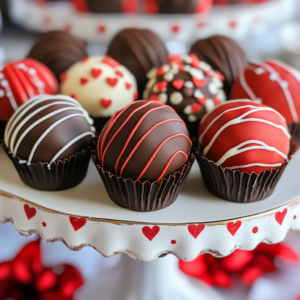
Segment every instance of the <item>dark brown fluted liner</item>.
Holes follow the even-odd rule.
[[[2,146],[17,170],[22,181],[29,186],[38,190],[51,191],[58,191],[67,189],[77,185],[85,178],[91,156],[92,147],[83,150],[69,157],[51,164],[51,170],[48,169],[48,163],[32,163],[28,166],[26,163],[22,164],[19,163],[20,157],[13,157],[11,153],[3,142]]]
[[[146,212],[158,210],[165,208],[171,205],[176,199],[190,171],[196,157],[192,154],[186,164],[184,164],[182,168],[167,178],[163,178],[158,182],[150,182],[148,181],[142,182],[138,180],[134,181],[129,178],[125,178],[117,176],[103,169],[100,165],[97,155],[93,153],[92,158],[94,163],[102,179],[108,193],[108,194],[113,202],[122,207],[135,211]]]
[[[290,123],[289,125],[288,123],[288,128],[290,132],[291,136],[292,139],[297,142],[298,145],[300,145],[300,123]]]
[[[201,151],[197,151],[195,154],[199,165],[206,188],[214,195],[229,201],[241,203],[247,203],[262,200],[270,196],[273,192],[289,161],[285,161],[281,167],[264,171],[258,174],[254,173],[249,174],[245,172],[241,173],[238,169],[234,171],[227,168],[225,169],[204,157]],[[296,152],[297,148],[296,142],[292,141],[290,150],[289,159],[290,160],[292,155]]]

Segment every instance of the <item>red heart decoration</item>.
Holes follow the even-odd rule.
[[[67,79],[67,74],[65,73],[61,73],[59,77],[60,77],[60,81],[63,82],[65,82]]]
[[[117,73],[115,74],[121,77],[124,77],[124,74],[120,71],[118,70],[114,73]]]
[[[277,213],[276,211],[275,218],[276,220],[280,226],[281,226],[287,213],[287,208],[285,208],[282,212],[278,211]]]
[[[112,100],[108,99],[101,99],[100,101],[101,105],[105,108],[107,108],[112,104]]]
[[[204,229],[205,228],[205,224],[199,224],[197,225],[188,225],[188,230],[192,236],[196,239],[199,235]]]
[[[206,80],[204,79],[198,79],[194,77],[193,76],[192,80],[194,84],[197,88],[201,88],[202,87],[206,84]]]
[[[172,83],[175,88],[179,90],[181,89],[184,84],[184,81],[180,79],[178,80],[174,80]]]
[[[94,78],[98,78],[102,73],[102,70],[100,69],[92,68],[91,72]]]
[[[84,218],[79,218],[71,216],[70,217],[69,216],[70,222],[73,227],[75,231],[77,231],[81,228],[86,224],[86,219]]]
[[[167,82],[165,81],[163,81],[156,84],[157,89],[161,92],[163,92],[167,86]]]
[[[149,98],[149,100],[156,101],[158,100],[158,95],[151,95]]]
[[[154,226],[151,228],[148,226],[144,226],[142,229],[143,234],[144,234],[151,242],[156,235],[157,235],[160,230],[160,227],[158,226]]]
[[[81,78],[80,81],[81,85],[85,85],[89,80],[86,78]]]
[[[212,77],[212,72],[209,70],[205,70],[204,72],[206,76],[211,77]]]
[[[106,30],[106,26],[105,25],[102,25],[98,26],[98,31],[102,33],[104,33]]]
[[[135,100],[137,100],[138,96],[138,92],[136,90],[133,94],[134,101]]]
[[[192,112],[195,113],[199,111],[202,107],[201,105],[197,103],[193,103],[191,106],[192,108]]]
[[[70,97],[75,99],[76,101],[77,99],[77,95],[75,94],[71,94]]]
[[[240,227],[242,223],[239,219],[239,221],[234,222],[236,223],[232,222],[227,223],[227,227],[228,231],[233,235],[231,236],[234,236]]]
[[[36,209],[33,207],[31,207],[27,204],[24,205],[24,210],[27,216],[28,220],[29,220],[35,216],[36,214]]]
[[[217,105],[221,103],[221,102],[219,98],[218,97],[214,97],[213,100],[216,106]]]
[[[205,95],[204,97],[196,99],[198,100],[196,101],[202,105],[205,105],[207,98]]]
[[[172,28],[173,33],[178,33],[180,30],[180,26],[178,25],[173,25]]]
[[[125,85],[128,90],[132,87],[132,84],[127,82],[126,81]]]
[[[158,76],[162,76],[166,73],[165,72],[164,66],[162,66],[158,68],[157,70],[157,74]]]
[[[236,28],[237,26],[237,21],[233,20],[232,20],[229,22],[229,26],[232,28]]]
[[[220,81],[224,81],[225,79],[225,78],[222,73],[216,70],[215,73],[218,78]]]
[[[107,78],[106,80],[109,85],[113,87],[115,87],[117,85],[118,81],[118,79],[116,78]]]
[[[102,63],[106,63],[107,64],[113,68],[118,68],[116,67],[120,66],[120,64],[112,58],[108,56],[105,56],[102,61]]]

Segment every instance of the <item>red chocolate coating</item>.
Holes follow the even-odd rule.
[[[134,180],[149,181],[159,181],[161,178],[166,177],[181,168],[188,159],[191,151],[191,143],[187,129],[184,123],[176,113],[171,108],[156,101],[136,101],[114,115],[106,125],[103,130],[99,139],[97,148],[99,161],[105,170],[122,177]]]
[[[232,88],[231,95],[231,99],[237,99],[248,98],[254,101],[257,101],[271,107],[276,110],[286,119],[287,123],[299,123],[300,115],[300,100],[299,96],[300,82],[300,72],[278,61],[267,61],[261,64],[251,64],[241,73],[238,79]]]
[[[21,105],[34,96],[41,94],[57,94],[59,89],[58,82],[50,70],[44,65],[32,59],[24,59],[24,60],[15,62],[7,63],[0,73],[0,120],[8,121],[16,109]]]
[[[273,109],[261,104],[248,100],[238,100],[234,101],[229,101],[217,107],[203,119],[199,127],[199,142],[202,147],[204,156],[222,167],[249,173],[253,172],[257,173],[281,166],[289,152],[290,138],[285,120],[280,114]]]

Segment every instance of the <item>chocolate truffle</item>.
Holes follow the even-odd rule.
[[[184,123],[173,109],[156,101],[136,101],[114,115],[106,125],[103,130],[97,146],[98,158],[104,170],[116,175],[135,180],[152,182],[160,180],[169,176],[181,168],[187,161],[191,152],[191,143],[187,129]]]
[[[148,74],[149,81],[147,84],[147,88],[144,94],[144,99],[151,100],[157,100],[172,107],[186,123],[190,133],[191,137],[197,136],[197,132],[200,121],[205,114],[213,109],[217,105],[226,100],[226,96],[222,88],[223,84],[221,80],[223,77],[218,71],[214,71],[207,63],[199,60],[195,54],[183,55],[185,56],[174,57],[169,64],[164,65],[157,69],[151,70]]]
[[[159,67],[167,62],[169,55],[168,51],[163,41],[152,31],[148,29],[143,29],[130,28],[120,31],[113,39],[108,48],[107,54],[126,67],[136,78],[139,86],[139,92],[141,96],[147,82],[147,73],[154,67]]]
[[[229,101],[217,107],[204,118],[199,127],[199,143],[202,147],[204,156],[208,159],[225,168],[236,170],[250,174],[253,172],[257,174],[263,171],[282,166],[288,155],[290,144],[290,135],[284,118],[278,112],[271,108],[261,104],[248,100],[238,100],[234,101]]]
[[[46,65],[53,73],[58,80],[61,73],[66,71],[72,65],[87,56],[86,47],[86,42],[64,31],[57,30],[53,31],[47,32],[41,35],[36,42],[28,55],[29,58],[32,58]]]
[[[221,35],[216,35],[207,38],[196,41],[192,46],[190,52],[196,54],[200,61],[204,61],[210,65],[214,70],[218,70],[224,77],[224,91],[229,99],[231,88],[240,73],[247,65],[247,59],[246,54],[242,48],[232,39]]]
[[[29,164],[40,162],[48,162],[49,166],[54,162],[65,158],[88,147],[91,143],[94,135],[93,130],[91,126],[92,122],[87,113],[76,100],[64,95],[58,95],[54,96],[46,95],[42,95],[33,98],[20,107],[14,114],[7,125],[5,133],[5,144],[10,150],[14,157],[17,156],[25,163]]]
[[[57,81],[50,70],[44,65],[39,62],[32,59],[25,59],[20,61],[7,63],[0,72],[0,120],[8,121],[16,109],[35,95],[44,94],[55,94],[58,92],[59,86]]]

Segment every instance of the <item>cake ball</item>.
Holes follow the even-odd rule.
[[[90,149],[94,135],[93,121],[88,114],[76,100],[64,95],[39,95],[31,99],[18,108],[9,121],[6,128],[4,138],[5,144],[4,148],[10,158],[13,162],[22,180],[28,185],[37,189],[46,190],[62,190],[77,185],[85,177],[91,153]]]
[[[147,74],[152,68],[157,67],[157,68],[166,63],[167,63],[169,55],[168,51],[163,41],[152,31],[148,29],[127,28],[120,31],[112,40],[108,48],[107,54],[126,67],[135,77],[138,83],[139,99],[141,98],[147,82]]]
[[[300,143],[300,100],[299,96],[300,80],[300,72],[297,70],[281,62],[272,60],[257,64],[250,64],[240,75],[233,87],[231,93],[231,99],[248,98],[271,107],[276,110],[285,118],[291,132],[293,139]]]
[[[199,144],[202,151],[197,153],[197,157],[203,176],[205,184],[211,192],[225,199],[240,202],[246,202],[260,200],[270,195],[274,188],[287,163],[290,146],[290,135],[284,117],[273,108],[248,100],[236,100],[226,102],[220,105],[202,119],[199,128]]]
[[[77,10],[82,12],[103,13],[122,13],[120,12],[129,13],[133,13],[137,11],[137,0],[109,0],[111,1],[103,0],[70,0],[71,2]]]
[[[64,73],[61,76],[61,94],[68,95],[78,100],[83,107],[95,121],[95,127],[99,133],[107,121],[115,112],[120,110],[137,98],[137,86],[134,76],[123,66],[109,56],[96,56],[92,57],[88,57],[75,64]]]
[[[205,114],[213,109],[217,105],[226,100],[226,96],[223,90],[223,77],[219,71],[214,71],[209,64],[199,60],[195,54],[173,57],[170,62],[156,69],[152,69],[148,74],[149,81],[144,94],[144,99],[149,100],[157,100],[172,107],[186,123],[190,133],[191,137],[197,136],[197,132],[200,121]]]
[[[64,72],[75,63],[86,57],[87,57],[86,46],[86,42],[64,31],[58,30],[42,33],[32,48],[28,55],[28,57],[36,60],[42,63],[48,67],[56,77],[59,81],[60,74]]]
[[[156,101],[135,101],[114,115],[105,126],[98,141],[97,150],[96,164],[99,172],[113,201],[122,206],[136,210],[153,210],[162,208],[174,202],[182,185],[182,181],[191,165],[189,161],[192,144],[185,123],[172,108]],[[126,189],[123,189],[121,181],[126,181]],[[149,188],[142,188],[144,182]],[[162,186],[167,189],[163,192]],[[140,200],[135,200],[137,196]],[[157,203],[158,196],[160,200]]]
[[[232,39],[228,37],[220,35],[215,35],[207,38],[196,41],[191,47],[190,52],[196,54],[200,61],[203,61],[209,64],[214,70],[218,70],[224,77],[224,90],[228,99],[230,96],[230,91],[232,86],[238,77],[240,73],[247,65],[247,58],[246,54],[242,48]]]

